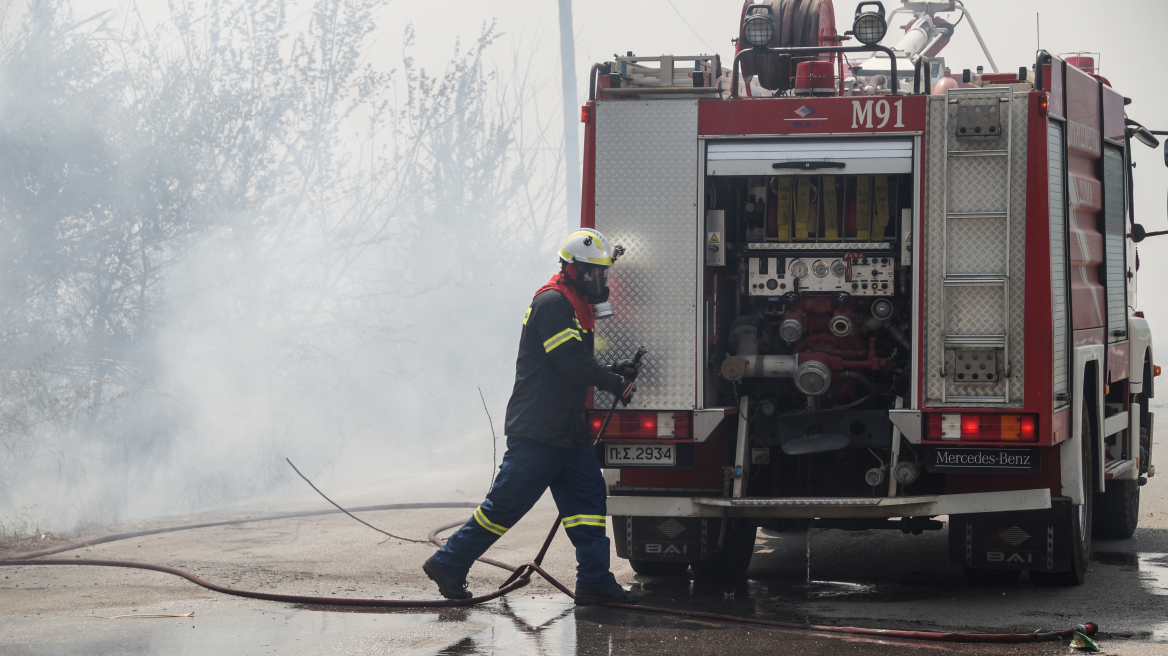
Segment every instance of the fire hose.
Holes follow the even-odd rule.
[[[41,557],[89,546],[161,533],[300,517],[334,514],[332,509],[229,521],[175,526],[171,528],[119,533],[0,560],[0,567],[15,567],[31,565],[73,565],[108,567],[124,567],[172,574],[215,592],[253,599],[320,606],[357,606],[375,608],[438,608],[473,605],[494,599],[528,585],[533,574],[538,574],[566,595],[573,596],[571,591],[543,569],[542,564],[559,524],[557,517],[534,560],[518,567],[481,557],[483,562],[513,572],[496,591],[464,600],[406,599],[352,599],[335,596],[310,596],[249,591],[217,585],[178,568],[126,560],[70,559],[45,559]],[[821,633],[858,635],[938,642],[999,643],[1045,642],[1070,640],[1076,629],[1010,634],[953,633],[949,631],[918,631],[856,627],[835,627],[809,623],[785,622],[675,608],[629,605],[625,603],[601,603],[606,607],[708,620],[743,623],[772,628],[817,631]],[[357,511],[429,508],[471,508],[471,503],[403,503],[353,509]],[[441,546],[445,543],[438,533],[464,523],[454,522],[432,530],[429,537],[431,543]],[[1090,622],[1076,628],[1081,634],[1094,635],[1098,630],[1096,624]]]
[[[316,511],[238,520],[198,524],[110,535],[0,560],[0,566],[26,566],[39,565],[120,567],[156,571],[180,577],[212,591],[247,598],[309,605],[402,608],[452,607],[476,605],[502,596],[527,585],[533,574],[538,574],[566,595],[573,597],[572,592],[543,569],[542,562],[555,536],[559,521],[553,525],[536,556],[530,563],[516,567],[481,557],[482,562],[513,571],[511,575],[497,590],[466,600],[397,600],[287,595],[235,589],[212,583],[181,569],[155,564],[129,561],[88,559],[45,559],[41,557],[93,545],[168,532],[290,518],[331,514],[336,511]],[[820,625],[769,620],[679,609],[604,602],[603,606],[633,611],[748,624],[783,629],[927,641],[974,643],[1016,643],[1043,642],[1072,639],[1076,629],[1046,632],[993,634],[915,631]],[[475,505],[464,503],[425,503],[376,506],[353,509],[357,511],[422,508],[466,508]],[[459,521],[436,528],[429,535],[429,541],[441,547],[443,542],[438,533],[464,523]],[[1099,629],[1094,623],[1088,623],[1076,628],[1081,634],[1094,635]]]
[[[260,521],[330,514],[336,511],[299,512],[259,518],[222,521],[109,535],[0,560],[0,566],[21,566],[36,565],[120,567],[156,571],[180,577],[209,590],[233,596],[279,602],[314,605],[400,608],[462,607],[476,605],[505,595],[529,584],[533,574],[537,574],[569,597],[574,598],[574,593],[544,570],[542,563],[560,525],[560,517],[556,519],[533,561],[517,567],[485,557],[477,558],[481,562],[510,571],[510,576],[493,592],[463,600],[398,600],[286,595],[235,589],[212,583],[181,569],[155,564],[129,561],[90,559],[46,559],[42,557],[93,545],[175,531],[231,525]],[[1015,643],[1042,642],[1071,639],[1076,631],[1093,636],[1099,628],[1091,622],[1067,630],[1047,632],[996,634],[914,631],[817,625],[769,620],[679,609],[604,602],[602,606],[634,611],[757,625],[783,629],[930,641],[976,643]],[[423,541],[393,535],[360,519],[325,495],[288,460],[289,465],[316,491],[341,512],[361,523],[391,538],[418,543]],[[357,511],[422,508],[465,508],[475,506],[468,503],[420,503],[377,506],[353,509]],[[435,528],[428,536],[428,541],[440,547],[445,543],[437,534],[464,523],[460,521]],[[613,416],[617,402],[615,398],[598,436],[603,434]],[[633,360],[636,365],[646,352],[641,346]]]
[[[332,513],[328,511],[288,514],[272,517],[200,524],[112,535],[0,560],[0,566],[56,565],[121,567],[155,571],[175,575],[207,589],[229,595],[270,601],[314,605],[405,608],[452,607],[476,605],[505,595],[528,584],[532,575],[537,573],[569,597],[574,596],[570,590],[545,571],[541,565],[559,526],[558,518],[532,562],[516,567],[483,559],[490,564],[513,571],[511,575],[496,591],[466,600],[396,600],[286,595],[235,589],[212,583],[181,569],[156,564],[115,560],[83,559],[38,559],[41,557],[88,546],[137,537],[175,531]],[[688,610],[604,602],[603,606],[643,612],[749,624],[785,629],[929,641],[976,643],[1015,643],[1042,642],[1071,639],[1076,629],[1047,632],[999,634],[913,631],[851,627],[829,626],[777,621]],[[398,504],[396,508],[464,508],[469,504]],[[443,543],[437,533],[464,523],[460,521],[436,528],[429,535],[429,540],[440,547]],[[1094,635],[1099,628],[1093,623],[1087,623],[1077,630],[1088,635]],[[384,506],[367,509],[390,509]]]

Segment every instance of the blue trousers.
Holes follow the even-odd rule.
[[[474,561],[526,514],[549,487],[559,510],[563,526],[577,552],[577,588],[603,587],[616,583],[610,571],[610,543],[605,531],[606,501],[607,492],[594,447],[590,445],[576,449],[557,447],[531,439],[508,437],[506,452],[492,489],[464,526],[460,528],[434,556],[435,562],[451,575],[464,579]]]

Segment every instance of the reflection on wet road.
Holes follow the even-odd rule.
[[[884,532],[847,533],[839,531],[759,533],[758,548],[749,579],[735,584],[706,583],[685,578],[637,577],[646,604],[786,621],[917,630],[988,632],[1024,632],[1058,630],[1086,621],[1096,621],[1105,631],[1101,639],[1114,650],[1133,639],[1168,643],[1168,531],[1144,529],[1133,541],[1101,542],[1093,557],[1089,584],[1077,587],[1038,587],[1025,576],[1007,584],[983,586],[967,584],[962,571],[947,564],[944,532],[923,536],[906,536]],[[572,609],[560,598],[511,599],[494,610],[475,610],[491,614],[490,628],[440,652],[459,655],[505,653],[566,654],[649,653],[774,653],[776,643],[803,653],[837,653],[843,643],[870,653],[957,652],[976,653],[1066,653],[1063,643],[1010,646],[933,644],[836,637],[592,608]],[[810,568],[806,559],[808,540],[812,541]]]

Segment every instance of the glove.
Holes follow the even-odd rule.
[[[639,373],[642,364],[631,359],[624,359],[610,365],[609,368],[611,372],[621,376],[630,382],[635,381]]]
[[[624,379],[618,393],[618,398],[624,407],[630,403],[637,388],[631,380]]]

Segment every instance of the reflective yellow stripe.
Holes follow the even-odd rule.
[[[572,328],[567,328],[544,342],[545,351],[550,353],[553,349],[573,338],[582,341],[581,337],[578,331]]]
[[[603,522],[596,522],[580,520],[574,523],[568,524],[564,524],[565,529],[577,527],[582,526],[594,526],[603,528],[607,525]]]
[[[576,515],[561,520],[565,528],[570,528],[578,526],[591,526],[606,527],[606,520],[605,516],[586,515]]]
[[[532,309],[533,308],[529,307],[526,313],[523,321],[523,325],[526,325],[530,317],[531,311],[532,313]]]
[[[483,513],[480,506],[473,512],[473,517],[478,524],[483,528],[497,535],[501,536],[509,529],[489,521]]]

